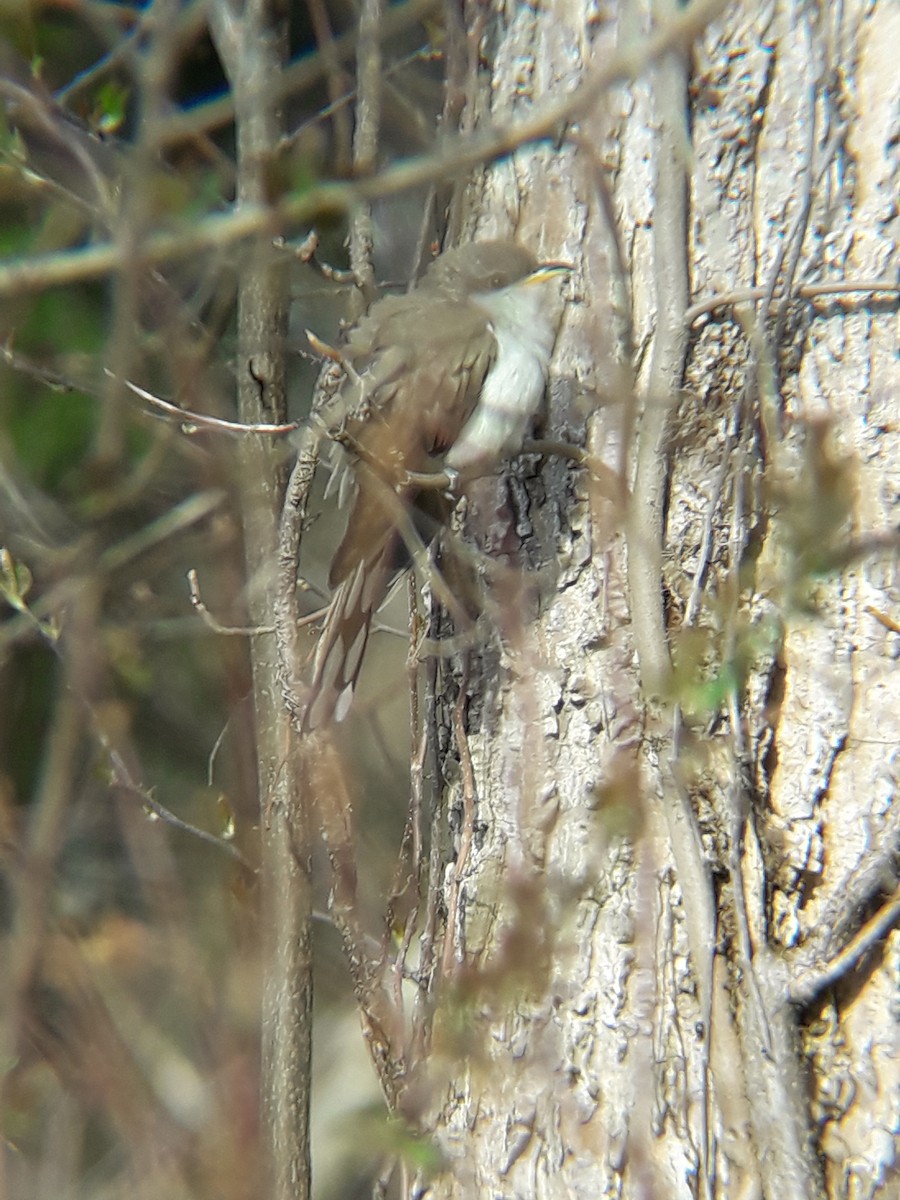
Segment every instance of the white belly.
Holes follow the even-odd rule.
[[[486,468],[521,447],[529,423],[538,409],[545,389],[551,348],[539,340],[527,344],[519,335],[495,329],[498,345],[497,357],[486,378],[477,406],[447,456],[447,466],[458,471]]]

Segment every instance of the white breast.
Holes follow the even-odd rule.
[[[548,368],[555,334],[545,304],[547,298],[540,286],[520,287],[478,298],[491,317],[492,329],[497,341],[497,355],[485,381],[476,407],[446,459],[447,466],[460,471],[489,467],[496,461],[521,447],[528,424],[539,407],[546,384]]]

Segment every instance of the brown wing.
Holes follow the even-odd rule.
[[[358,415],[347,422],[347,432],[363,449],[367,462],[378,464],[376,469],[358,471],[356,501],[343,539],[334,556],[330,574],[330,585],[337,586],[360,562],[381,552],[384,541],[395,532],[396,501],[409,503],[414,496],[400,484],[407,472],[422,472],[439,466],[440,458],[452,444],[471,413],[497,348],[487,319],[469,305],[433,296],[424,297],[421,292],[380,302],[351,339],[345,352],[362,384]],[[346,386],[360,388],[352,380]]]
[[[350,379],[344,387],[358,390],[357,412],[347,423],[347,430],[378,468],[358,471],[356,498],[345,533],[331,563],[330,582],[335,591],[316,649],[310,695],[303,724],[307,731],[317,729],[333,719],[341,720],[349,709],[374,615],[384,598],[393,572],[397,537],[396,504],[411,504],[415,492],[401,482],[407,471],[425,472],[453,443],[472,410],[497,350],[488,322],[466,305],[420,292],[407,297],[386,299],[376,306],[351,337],[344,352],[361,382]]]

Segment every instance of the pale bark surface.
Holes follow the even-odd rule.
[[[798,300],[797,286],[889,278],[897,263],[898,85],[890,48],[900,44],[900,10],[890,4],[811,5],[732,6],[703,34],[684,70],[674,59],[602,97],[568,140],[513,155],[489,173],[479,196],[485,235],[511,231],[543,253],[578,263],[558,342],[548,435],[586,443],[608,468],[660,493],[617,503],[614,488],[562,460],[523,460],[470,499],[467,524],[476,543],[518,568],[493,582],[498,639],[470,662],[464,739],[451,709],[443,716],[444,771],[456,859],[444,882],[450,944],[432,1051],[436,1138],[448,1161],[432,1196],[886,1197],[896,1195],[900,1081],[896,992],[900,945],[889,908],[900,727],[897,614],[898,368],[896,299],[873,294]],[[538,11],[513,5],[499,16],[492,115],[513,121],[546,94],[568,88],[647,27],[648,13],[633,4],[602,12],[559,0]],[[629,382],[626,295],[597,174],[606,179],[633,306],[636,383]],[[697,317],[680,343],[683,304],[754,287],[763,292]],[[832,982],[830,963],[869,919],[873,947]],[[690,109],[690,133],[678,144],[678,87]],[[677,245],[681,178],[689,206]],[[666,641],[677,670],[665,679]]]

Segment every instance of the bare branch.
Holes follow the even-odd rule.
[[[261,872],[265,949],[261,1124],[269,1156],[272,1200],[308,1200],[311,1184],[309,1121],[312,1019],[311,880],[311,819],[294,728],[279,691],[278,650],[270,637],[251,638],[261,841]],[[286,13],[277,0],[248,0],[241,5],[215,0],[210,9],[210,27],[232,89],[236,111],[238,203],[234,214],[257,212],[257,238],[238,283],[238,413],[246,424],[286,421],[285,342],[288,308],[286,256],[270,253],[269,172],[283,134],[279,108],[270,98],[270,83],[282,75],[287,49]],[[266,439],[241,438],[241,501],[247,575],[263,584],[251,594],[250,623],[261,627],[271,622],[278,600],[271,573],[278,549],[278,521],[284,486],[283,469]]]
[[[859,963],[861,959],[900,922],[900,892],[896,892],[857,933],[840,952],[824,965],[814,967],[806,971],[790,984],[790,998],[793,1003],[800,1005],[808,1004],[825,989],[834,985]]]
[[[107,743],[106,747],[115,785],[135,798],[154,816],[173,828],[224,851],[251,871],[255,871],[255,867],[234,844],[222,837],[211,833],[185,821],[163,805],[146,789],[137,784],[128,771],[122,755]]]
[[[247,423],[233,421],[187,410],[150,392],[129,380],[124,379],[119,381],[131,392],[148,403],[178,420],[182,427],[183,432],[193,432],[195,428],[204,428],[232,434],[257,434],[277,436],[293,432],[300,427],[300,422],[289,422],[273,424],[263,422]],[[113,378],[112,373],[107,370],[106,374]]]
[[[801,284],[794,289],[792,295],[801,299],[812,300],[844,295],[863,294],[876,294],[895,295],[900,294],[900,283],[895,279],[882,279],[836,281],[811,284]],[[685,312],[685,324],[690,327],[702,316],[721,308],[732,308],[765,300],[769,292],[768,288],[757,287],[740,289],[713,295],[690,306]]]
[[[448,139],[437,152],[405,160],[369,179],[319,185],[270,205],[248,197],[232,211],[192,221],[188,230],[154,234],[141,241],[138,265],[149,266],[187,258],[198,253],[229,248],[253,237],[275,236],[290,226],[307,226],[326,216],[352,210],[359,202],[396,195],[417,186],[457,177],[477,165],[489,163],[528,144],[554,136],[564,124],[589,107],[610,85],[633,78],[676,47],[685,46],[724,8],[724,0],[700,0],[677,13],[639,45],[621,49],[610,61],[571,93],[537,108],[513,127],[486,126],[483,131]],[[6,296],[103,277],[131,264],[119,245],[103,243],[92,247],[7,262],[0,270],[0,295]]]

